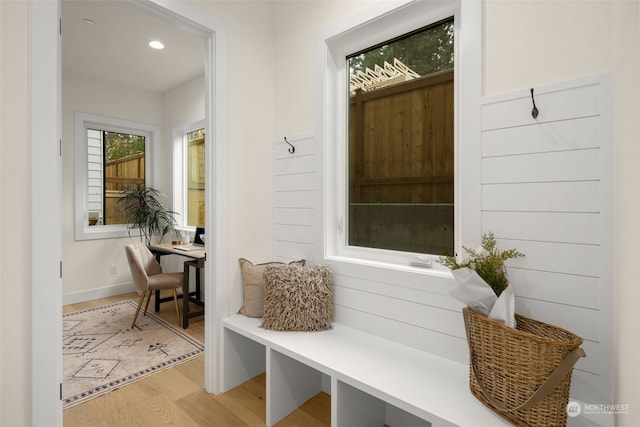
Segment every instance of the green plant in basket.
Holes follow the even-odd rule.
[[[463,268],[469,268],[475,271],[493,290],[498,297],[508,285],[508,279],[504,263],[508,259],[523,257],[525,255],[514,249],[510,249],[505,251],[501,251],[497,248],[494,234],[490,232],[483,235],[481,241],[481,247],[476,250],[462,247],[469,257],[462,262],[458,262],[455,256],[443,256],[439,258],[438,262],[452,270]]]

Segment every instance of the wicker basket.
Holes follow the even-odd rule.
[[[567,418],[566,407],[568,402],[573,365],[586,354],[580,347],[582,339],[569,331],[523,316],[516,314],[517,328],[512,328],[478,313],[469,308],[463,310],[470,353],[470,390],[480,401],[503,417],[519,426],[565,426]]]

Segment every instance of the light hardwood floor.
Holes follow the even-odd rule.
[[[200,357],[147,377],[109,393],[63,411],[64,427],[171,426],[242,427],[265,425],[265,374],[261,375],[224,394],[212,395],[204,391],[204,357]],[[330,427],[330,395],[320,393],[280,422],[276,427]],[[131,293],[118,296],[63,306],[64,313],[105,305],[128,299],[137,300],[137,293]],[[190,319],[189,326],[185,331],[204,342],[204,316]],[[177,323],[173,303],[163,303],[158,314],[170,323]],[[150,309],[154,306],[151,300]]]

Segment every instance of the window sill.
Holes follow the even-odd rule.
[[[453,277],[450,270],[438,264],[435,258],[433,262],[435,267],[429,268],[409,265],[409,261],[405,264],[403,264],[366,259],[351,256],[335,255],[328,255],[324,257],[324,262],[333,267],[335,272],[340,275],[346,275],[367,278],[376,281],[381,281],[400,284],[404,286],[423,290],[432,286],[437,286],[443,282],[453,281]]]

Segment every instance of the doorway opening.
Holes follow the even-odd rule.
[[[32,2],[32,155],[33,184],[32,196],[33,228],[32,259],[38,259],[38,265],[32,267],[32,288],[33,292],[32,315],[32,421],[34,425],[62,425],[62,412],[59,391],[62,382],[61,325],[63,267],[62,186],[62,160],[61,51],[61,37],[50,37],[53,32],[60,34],[60,2]],[[211,147],[206,156],[206,180],[211,184],[205,194],[207,206],[206,223],[210,237],[207,241],[208,260],[205,266],[205,302],[208,306],[206,320],[205,343],[207,350],[205,357],[205,389],[216,394],[220,389],[219,343],[218,324],[226,315],[227,276],[226,235],[227,164],[226,119],[227,91],[226,76],[227,35],[225,25],[180,1],[160,5],[150,0],[142,2],[130,2],[183,28],[200,34],[204,39],[205,123]],[[36,236],[47,236],[46,242]],[[51,213],[46,215],[37,215],[44,211]]]

